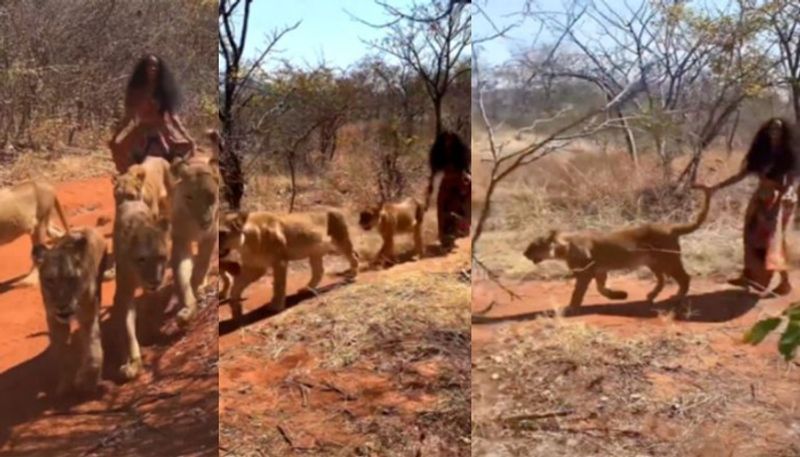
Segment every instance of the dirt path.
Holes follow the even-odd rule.
[[[49,396],[55,383],[47,350],[48,338],[43,307],[38,287],[21,284],[14,280],[30,270],[30,241],[26,238],[0,248],[0,327],[0,455],[113,455],[118,456],[153,455],[154,449],[160,449],[163,455],[216,455],[217,436],[216,307],[211,305],[186,332],[179,332],[170,319],[158,319],[159,331],[142,336],[144,347],[145,374],[134,382],[121,385],[103,380],[98,396],[83,401],[55,402]],[[101,217],[112,220],[114,205],[110,178],[104,177],[58,184],[57,193],[71,226],[95,226]],[[144,312],[152,318],[170,304],[169,285],[156,295],[156,306]],[[105,319],[103,329],[107,329],[107,312],[113,299],[114,282],[103,283],[102,294]],[[104,371],[107,375],[114,371],[113,346],[105,330],[104,347],[107,357]],[[110,237],[112,222],[100,227],[103,233]]]
[[[271,278],[263,278],[248,289],[245,304],[245,327],[238,329],[230,322],[230,309],[224,305],[220,307],[220,455],[249,455],[257,449],[268,450],[267,455],[384,455],[388,448],[395,451],[394,455],[415,455],[413,450],[422,450],[422,455],[464,455],[465,436],[450,436],[433,425],[428,427],[428,439],[421,423],[423,416],[434,424],[451,389],[459,389],[468,403],[468,394],[466,386],[456,387],[452,379],[458,377],[468,386],[469,366],[466,362],[469,354],[467,311],[468,282],[461,284],[464,321],[459,331],[445,325],[437,328],[443,336],[461,332],[461,338],[432,342],[442,353],[421,355],[408,362],[401,346],[410,345],[424,350],[425,344],[416,345],[414,337],[383,339],[372,332],[392,332],[401,323],[381,315],[390,309],[401,315],[406,304],[446,309],[439,296],[416,292],[414,287],[424,280],[419,274],[454,283],[468,265],[467,243],[462,241],[451,255],[403,263],[386,270],[361,271],[355,283],[349,285],[336,275],[326,274],[318,295],[297,292],[307,283],[309,272],[303,267],[290,272],[286,311],[275,316],[263,307],[271,297]],[[329,266],[326,259],[326,272],[343,271],[347,264],[337,261]],[[466,423],[464,434],[468,436],[468,404],[462,404],[459,408]],[[395,288],[404,281],[410,282],[405,297],[396,297],[405,290]],[[446,427],[458,427],[458,420],[450,420]],[[450,386],[437,388],[447,378]],[[362,341],[360,324],[368,342]],[[335,362],[342,357],[348,358],[345,363]],[[453,368],[453,363],[462,363],[461,368]],[[461,355],[446,353],[459,350]]]
[[[693,280],[689,311],[676,315],[668,303],[648,304],[643,300],[653,281],[628,276],[611,278],[609,287],[628,291],[630,299],[613,303],[591,289],[580,309],[556,316],[554,311],[569,302],[572,281],[530,281],[507,284],[521,298],[511,301],[509,294],[490,280],[473,283],[472,313],[488,312],[473,317],[473,412],[476,430],[474,455],[513,455],[512,449],[538,442],[536,455],[634,455],[736,456],[797,455],[800,451],[800,370],[796,364],[787,364],[778,359],[775,335],[756,348],[741,344],[742,335],[758,319],[781,312],[791,302],[800,299],[800,290],[788,297],[759,301],[753,296],[727,286],[721,278]],[[525,412],[544,415],[523,425],[507,423],[501,418]],[[663,299],[675,292],[674,284],[664,290]],[[800,275],[794,275],[794,284],[800,285]]]

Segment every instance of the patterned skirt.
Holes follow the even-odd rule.
[[[762,178],[748,205],[745,216],[744,235],[744,266],[743,277],[761,288],[767,288],[775,271],[785,271],[787,267],[787,251],[786,234],[794,218],[794,214],[797,204],[797,193],[788,196],[789,186],[766,178]]]
[[[455,239],[469,236],[470,232],[471,212],[471,177],[467,172],[453,171],[445,171],[439,187],[437,199],[437,212],[439,239],[441,244],[444,248],[451,248],[454,244]]]

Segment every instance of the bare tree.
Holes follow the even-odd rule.
[[[250,103],[253,95],[243,96],[244,90],[251,81],[254,73],[261,65],[283,36],[299,26],[299,22],[275,31],[267,38],[265,46],[253,63],[246,64],[243,60],[247,39],[252,0],[219,0],[219,49],[224,61],[221,101],[219,112],[225,147],[220,153],[220,170],[224,183],[224,197],[231,208],[239,209],[244,192],[244,178],[241,159],[238,153],[241,139],[237,127],[237,117],[242,109]]]
[[[783,83],[789,87],[795,119],[800,123],[800,5],[797,1],[785,0],[772,0],[766,2],[757,12],[763,13],[767,19],[773,39],[778,47],[780,57],[779,61],[783,76]]]
[[[471,29],[471,11],[464,11],[464,6],[455,2],[445,2],[437,0],[427,4],[414,4],[410,13],[405,13],[382,2],[377,2],[393,20],[383,25],[387,30],[387,37],[370,43],[375,49],[395,57],[415,70],[424,82],[426,91],[433,107],[435,123],[435,130],[437,134],[443,130],[443,102],[451,86],[457,78],[469,72],[469,65],[460,65],[467,57],[464,52],[470,47]],[[429,18],[424,21],[419,18]]]

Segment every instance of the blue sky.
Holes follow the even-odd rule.
[[[481,44],[480,56],[481,60],[495,64],[506,62],[515,50],[529,48],[535,37],[537,29],[529,19],[523,21],[518,13],[523,10],[526,0],[472,0],[478,2],[497,28],[501,29],[507,25],[517,23],[518,25],[504,37]],[[474,14],[472,28],[474,38],[491,35],[494,29],[484,16],[480,14]],[[571,0],[535,0],[536,11],[563,12],[566,4],[571,3]],[[623,12],[650,0],[604,0],[610,8]],[[728,4],[730,0],[694,0],[689,3],[693,7],[716,9]],[[548,39],[552,40],[556,38],[545,31],[539,38],[540,44],[547,44]],[[604,38],[599,29],[592,34],[592,30],[584,30],[583,32],[600,40]]]
[[[347,12],[371,22],[381,23],[386,21],[382,9],[370,0],[295,0],[279,2],[266,0],[253,1],[252,7],[250,27],[245,53],[246,57],[254,57],[263,49],[266,35],[272,30],[302,21],[298,29],[285,36],[279,43],[278,48],[282,52],[274,54],[276,58],[287,59],[297,65],[314,65],[322,61],[323,57],[328,64],[338,67],[347,67],[373,51],[360,40],[379,38],[384,32],[369,27],[352,19]],[[412,0],[394,0],[391,5],[400,7],[412,3]]]

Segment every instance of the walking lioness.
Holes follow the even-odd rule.
[[[407,198],[398,202],[392,203],[384,203],[373,209],[362,211],[359,216],[359,224],[366,232],[376,227],[382,238],[383,243],[375,259],[376,262],[392,263],[396,262],[394,246],[394,237],[399,234],[413,234],[415,255],[421,259],[423,255],[422,224],[425,211],[423,205],[413,198]]]
[[[63,394],[73,387],[86,391],[94,390],[100,378],[103,356],[100,338],[99,316],[101,301],[101,281],[107,262],[107,247],[104,237],[92,227],[72,232],[59,239],[51,249],[40,245],[36,251],[36,262],[39,266],[41,292],[45,308],[51,348],[60,369],[56,395]],[[69,347],[79,352],[80,365],[76,375],[71,377]],[[70,344],[70,322],[74,319],[79,323],[78,342]]]
[[[679,286],[677,298],[683,298],[688,293],[690,278],[682,264],[679,238],[698,229],[704,221],[708,213],[712,190],[706,187],[694,186],[704,192],[703,206],[693,222],[684,224],[650,224],[606,233],[590,232],[562,233],[556,230],[551,231],[549,235],[538,238],[530,243],[524,253],[525,257],[537,264],[542,261],[550,259],[559,259],[565,261],[576,277],[576,283],[570,303],[572,307],[580,306],[591,281],[595,279],[599,293],[610,299],[620,300],[628,298],[626,292],[606,288],[607,272],[615,270],[645,266],[651,269],[657,280],[656,286],[647,296],[647,301],[653,301],[663,289],[665,276],[670,276],[676,280]]]
[[[134,301],[135,291],[140,287],[146,292],[156,291],[162,284],[168,263],[170,228],[170,221],[165,217],[158,218],[143,201],[125,201],[117,207],[114,229],[114,251],[116,262],[116,290],[114,298],[114,306],[119,314],[125,316],[125,331],[127,335],[127,356],[120,370],[121,375],[126,379],[134,379],[138,374],[142,365],[141,353],[136,332],[136,307]]]
[[[204,284],[211,264],[213,251],[218,240],[218,190],[220,182],[218,163],[214,158],[208,162],[198,159],[187,160],[179,159],[171,165],[171,173],[176,181],[171,201],[172,252],[171,257],[178,299],[182,307],[177,316],[178,322],[184,324],[191,320],[197,312],[200,286]],[[197,243],[197,255],[192,255],[192,243]]]
[[[274,284],[271,308],[281,311],[285,306],[285,299],[288,261],[308,259],[313,273],[307,287],[314,289],[320,283],[324,272],[323,256],[335,253],[345,256],[350,262],[349,275],[356,276],[358,269],[358,261],[343,214],[335,209],[323,212],[280,214],[265,212],[237,212],[224,215],[220,229],[220,257],[225,258],[233,251],[238,251],[240,264],[230,289],[230,301],[234,318],[239,319],[242,315],[241,294],[247,286],[265,274],[268,268],[272,267]]]
[[[34,254],[37,247],[44,244],[48,235],[53,238],[63,235],[50,225],[53,212],[57,214],[65,232],[69,230],[69,227],[53,187],[49,184],[41,182],[29,181],[8,188],[0,189],[0,245],[7,244],[24,235],[30,235],[32,242],[32,254],[34,258],[34,266],[29,273],[35,272],[36,258]]]

